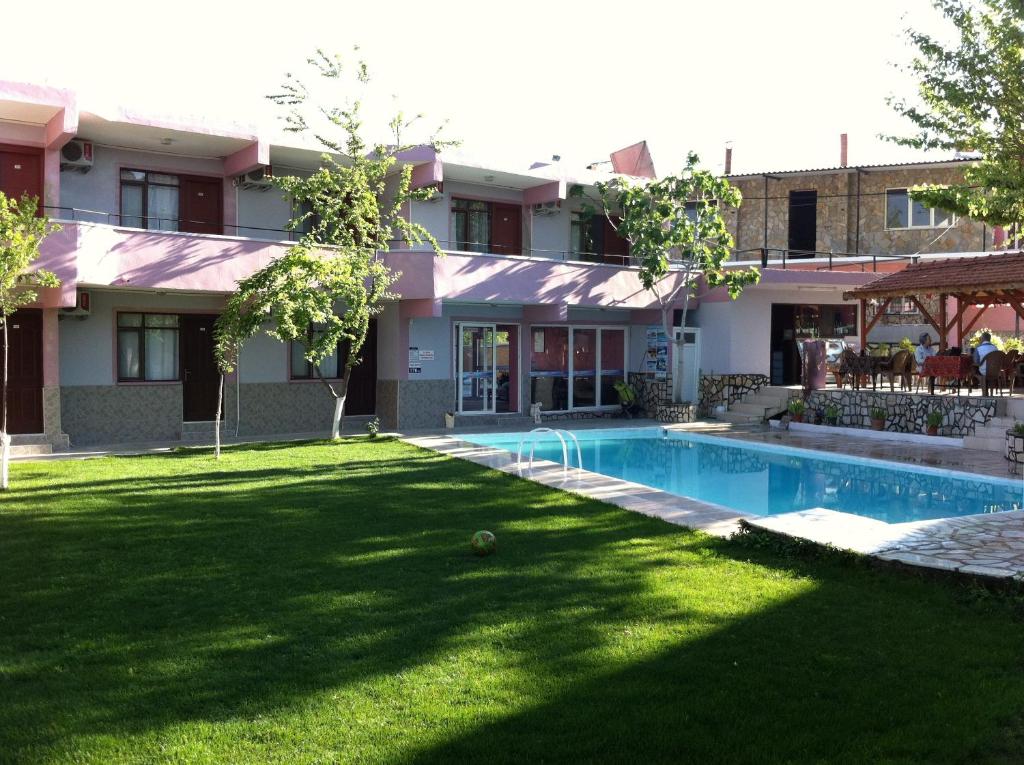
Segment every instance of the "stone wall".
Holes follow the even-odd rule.
[[[818,191],[816,249],[822,252],[907,255],[921,252],[930,253],[992,250],[992,232],[982,224],[966,219],[959,220],[951,230],[939,237],[942,228],[890,229],[885,228],[886,189],[906,188],[925,183],[943,184],[962,181],[962,170],[957,167],[923,167],[918,169],[878,168],[860,174],[859,225],[857,211],[857,172],[837,171],[781,177],[777,180],[768,179],[768,227],[767,248],[783,249],[788,247],[789,191],[814,189]],[[739,211],[726,211],[726,222],[740,251],[765,247],[765,187],[763,177],[733,179],[743,194],[744,201]]]
[[[60,388],[62,427],[69,437],[72,445],[176,440],[181,438],[182,420],[182,387],[180,383],[149,385],[70,386]]]
[[[673,403],[672,398],[672,377],[670,373],[664,378],[658,378],[647,373],[629,372],[629,383],[637,393],[640,405],[646,416],[667,423],[684,423],[696,421],[698,414],[698,407],[688,403]]]
[[[716,406],[723,404],[729,407],[745,396],[757,392],[769,384],[769,379],[766,375],[749,373],[747,374],[717,375],[701,375],[699,385],[699,392],[698,413],[702,416],[708,416]]]
[[[937,410],[943,412],[943,422],[939,429],[939,435],[961,437],[973,434],[976,428],[990,421],[996,415],[996,399],[989,397],[934,396],[903,393],[839,390],[813,391],[808,398],[807,412],[804,416],[805,421],[814,422],[816,413],[824,413],[825,408],[831,404],[838,406],[840,413],[838,425],[852,427],[870,427],[870,408],[883,408],[888,412],[884,429],[895,432],[920,433],[925,431],[928,413]]]

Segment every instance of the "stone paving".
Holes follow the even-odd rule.
[[[1024,510],[896,524],[821,508],[762,517],[666,493],[656,489],[583,470],[565,470],[554,463],[537,461],[533,470],[517,467],[515,455],[501,450],[473,445],[448,435],[431,435],[405,439],[415,444],[536,481],[548,486],[575,492],[675,524],[725,537],[737,532],[742,521],[757,528],[875,556],[879,559],[976,576],[1024,581]],[[770,431],[756,427],[737,427],[722,423],[706,422],[675,426],[671,429],[703,432],[724,437],[922,465],[1003,478],[1009,477],[1007,461],[999,455],[979,450],[872,441],[865,439]],[[625,426],[643,426],[645,422],[621,423]],[[1020,482],[1024,508],[1024,481]]]

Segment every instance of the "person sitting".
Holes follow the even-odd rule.
[[[972,355],[975,364],[978,365],[979,371],[982,376],[986,375],[987,371],[984,361],[985,357],[998,349],[991,341],[991,334],[985,331],[981,336],[981,342],[974,350]]]
[[[932,344],[932,341],[928,333],[923,333],[919,339],[919,344],[915,350],[915,359],[918,369],[923,369],[926,359],[937,354]]]

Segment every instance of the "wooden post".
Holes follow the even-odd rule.
[[[962,298],[958,295],[957,300],[957,344],[960,348],[962,353],[964,349],[963,332],[963,313],[964,307]]]
[[[944,293],[939,296],[940,303],[939,310],[939,325],[940,329],[939,333],[940,353],[947,351],[947,334],[946,329],[947,323],[946,319],[947,315],[947,307],[946,305],[947,297]]]
[[[859,338],[861,351],[866,349],[867,331],[867,319],[866,315],[867,303],[866,299],[861,298],[859,302],[860,303],[859,320]]]

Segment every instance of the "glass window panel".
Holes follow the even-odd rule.
[[[618,395],[614,388],[616,382],[625,381],[625,334],[623,329],[602,329],[601,334],[600,395],[599,404],[604,406],[618,404]]]
[[[145,314],[145,325],[148,327],[177,327],[179,323],[179,317],[175,314]]]
[[[468,239],[467,248],[469,251],[486,253],[490,248],[490,216],[488,212],[482,211],[473,211],[468,214],[467,233]]]
[[[148,180],[150,183],[166,185],[179,186],[179,178],[174,175],[154,173],[148,173]]]
[[[164,186],[152,186],[148,187],[148,218],[146,227],[153,230],[172,231],[178,231],[179,208],[178,203],[178,189]]]
[[[145,182],[146,174],[144,171],[132,170],[126,170],[122,169],[120,175],[121,180]]]
[[[573,333],[573,358],[572,403],[573,407],[591,407],[596,405],[597,401],[596,383],[597,379],[597,329],[576,329]]]
[[[931,208],[926,207],[921,203],[917,201],[912,201],[912,226],[919,227],[917,226],[926,227],[931,225]]]
[[[531,402],[540,404],[543,411],[568,409],[568,327],[538,327],[533,329],[534,338],[531,355]]]
[[[886,228],[906,228],[908,224],[908,198],[906,189],[888,190],[886,196]]]
[[[320,375],[325,378],[333,378],[340,377],[339,370],[338,355],[336,351],[325,358],[319,364]]]
[[[458,210],[454,212],[454,237],[456,241],[456,249],[461,250],[466,250],[467,246],[466,221],[466,212]]]
[[[306,345],[301,342],[293,341],[290,346],[290,354],[291,376],[294,378],[306,378],[310,376],[310,370],[309,365],[305,357],[306,349]]]
[[[143,189],[142,185],[124,184],[121,188],[121,208],[120,225],[135,228],[145,228],[143,214]]]
[[[935,208],[934,212],[935,220],[935,225],[938,227],[948,227],[953,225],[956,221],[954,214],[949,211],[938,208]]]
[[[125,327],[138,327],[142,326],[142,314],[136,313],[118,313],[118,326]]]
[[[145,379],[155,381],[178,380],[178,331],[174,329],[145,329]]]
[[[120,330],[118,334],[118,379],[140,379],[140,363],[139,332],[135,330]]]

